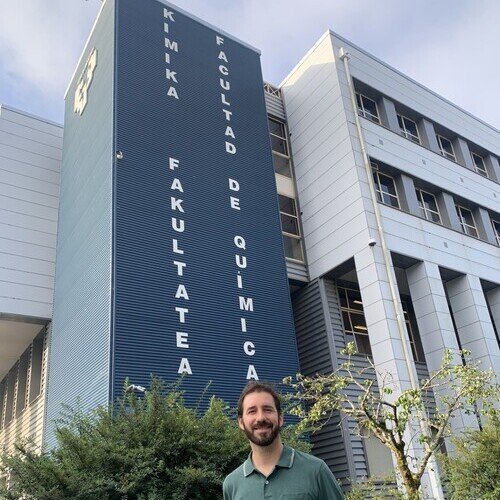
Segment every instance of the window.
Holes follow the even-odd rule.
[[[414,313],[413,308],[410,301],[405,299],[401,298],[402,308],[411,348],[414,359],[417,362],[424,362],[425,358],[419,335],[416,319]]]
[[[475,153],[471,152],[471,155],[475,169],[476,172],[485,177],[488,178],[488,174],[483,157]]]
[[[289,147],[287,135],[286,125],[282,122],[274,119],[268,118],[268,122],[270,134],[274,169],[276,173],[292,178]]]
[[[45,337],[45,330],[42,330],[35,338],[32,345],[31,356],[30,388],[29,393],[29,404],[40,395],[42,387],[43,364]]]
[[[376,123],[380,124],[380,120],[377,105],[375,101],[359,93],[356,93],[356,98],[358,109],[358,114]]]
[[[415,190],[419,204],[422,217],[426,219],[434,222],[441,223],[441,219],[435,197],[433,194],[426,192],[420,189]]]
[[[356,290],[339,286],[338,289],[340,304],[346,338],[347,342],[355,342],[358,354],[371,355],[371,349],[368,335],[368,331],[364,315],[362,302],[360,292]]]
[[[285,252],[285,256],[297,260],[304,261],[300,232],[300,229],[295,200],[291,198],[282,195],[278,195],[279,201],[281,222]]]
[[[450,140],[446,138],[439,135],[436,135],[441,155],[455,162],[456,162],[456,159],[454,151],[453,146]]]
[[[496,240],[497,245],[500,246],[500,222],[495,220],[492,220],[492,224]]]
[[[463,233],[477,238],[478,234],[472,212],[468,209],[458,205],[456,205],[457,214],[459,218],[460,225]]]
[[[374,170],[373,175],[378,201],[384,204],[394,207],[399,208],[399,202],[396,188],[395,183],[393,178],[385,174],[380,173],[378,170]],[[372,163],[372,167],[378,168],[376,164]]]
[[[414,121],[400,114],[397,115],[401,135],[414,142],[418,144],[421,144],[417,126]]]

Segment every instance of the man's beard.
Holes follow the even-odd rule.
[[[280,433],[280,429],[278,424],[274,425],[269,422],[264,422],[252,429],[250,429],[243,425],[245,434],[250,441],[255,444],[261,446],[268,446],[272,444]],[[261,428],[265,428],[268,429],[268,432],[258,435],[253,432]]]

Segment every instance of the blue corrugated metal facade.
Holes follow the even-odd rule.
[[[253,366],[259,378],[278,381],[297,369],[297,356],[268,131],[259,53],[158,1],[122,0],[117,1],[116,128],[116,148],[124,153],[116,168],[116,252],[115,257],[114,394],[120,393],[125,376],[144,386],[153,373],[173,382],[184,372],[187,401],[196,399],[208,381],[212,381],[211,391],[234,403]]]
[[[182,376],[187,402],[196,402],[208,382],[213,382],[209,391],[234,404],[246,380],[256,378],[277,381],[298,370],[297,354],[267,122],[259,53],[158,0],[118,0],[106,2],[67,95],[53,326],[49,368],[46,445],[53,445],[53,420],[58,417],[62,403],[74,404],[78,399],[83,410],[119,397],[126,377],[133,383],[147,386],[152,373],[172,383]],[[87,103],[81,114],[73,112],[74,94],[89,55],[96,48],[97,64],[87,94]]]

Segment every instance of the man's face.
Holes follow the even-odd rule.
[[[239,427],[244,431],[248,439],[253,443],[260,446],[268,446],[273,443],[279,434],[283,421],[283,416],[278,414],[272,395],[266,392],[253,392],[244,397],[243,404],[243,416],[238,418]]]

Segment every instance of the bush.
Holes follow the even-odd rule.
[[[185,407],[181,392],[173,388],[167,389],[157,380],[153,380],[150,389],[141,398],[126,390],[123,397],[111,408],[100,407],[90,414],[70,410],[57,430],[57,445],[55,449],[39,455],[29,443],[18,444],[13,454],[3,456],[0,462],[0,473],[10,472],[15,479],[9,491],[0,489],[0,498],[13,499],[32,497],[38,500],[136,499],[207,500],[222,498],[222,483],[225,476],[243,462],[249,451],[248,442],[229,414],[226,403],[213,397],[204,412]],[[284,432],[290,436],[292,446],[305,447],[294,439],[292,428]]]

